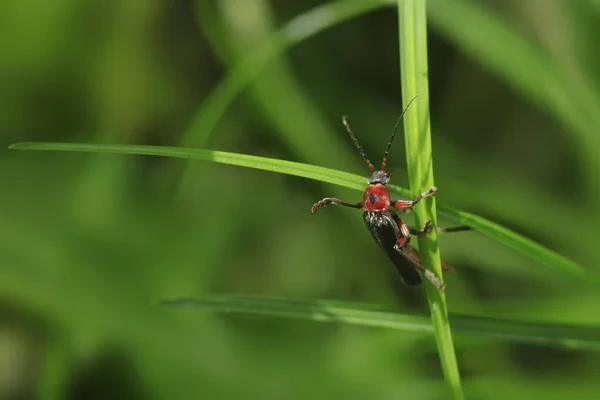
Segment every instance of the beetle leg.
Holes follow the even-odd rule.
[[[417,236],[421,236],[426,234],[431,228],[432,222],[431,220],[428,220],[422,230],[414,227],[410,227],[410,233]]]
[[[404,222],[401,218],[394,213],[391,214],[395,223],[393,226],[398,228],[394,229],[396,234],[397,240],[393,248],[398,251],[404,247],[408,244],[411,238],[411,232],[409,227]]]
[[[432,187],[427,191],[420,194],[412,201],[406,200],[398,200],[393,202],[391,206],[395,208],[402,209],[407,209],[409,210],[421,200],[424,198],[430,197],[436,193],[438,188]]]
[[[458,226],[446,228],[437,228],[437,231],[439,234],[446,233],[465,231],[471,230],[472,228],[468,226],[464,225],[462,226]],[[417,236],[421,236],[425,234],[430,231],[432,222],[430,219],[425,225],[423,229],[420,230],[414,227],[410,227],[410,233]]]
[[[428,280],[442,292],[443,292],[445,288],[445,284],[441,282],[441,280],[430,270],[424,266],[420,264],[415,264],[415,268],[419,269]]]
[[[414,233],[397,215],[393,214],[399,228],[401,234],[398,238],[396,244],[394,245],[394,249],[412,260],[415,268],[421,271],[424,276],[441,291],[444,291],[445,286],[437,276],[430,270],[421,264],[420,257],[416,251],[406,244],[410,241],[411,232],[418,235],[427,233],[431,226],[431,221],[428,221],[422,230],[414,229]]]
[[[409,246],[404,248],[403,247],[402,252],[406,255],[407,255],[414,261],[419,264],[421,264],[421,259],[419,253],[413,248]],[[441,261],[442,271],[445,272],[449,272],[453,271],[453,267],[442,260]]]
[[[394,246],[395,251],[399,251],[406,246],[410,239],[402,236],[398,238]]]
[[[406,256],[410,258],[413,262],[413,266],[422,272],[425,277],[437,287],[440,291],[444,291],[445,286],[437,276],[430,270],[421,264],[421,260],[419,255],[417,251],[411,247],[408,246],[401,249],[395,249],[400,252],[401,252]],[[442,271],[448,271],[453,268],[442,262]]]
[[[445,233],[456,232],[472,230],[472,228],[468,226],[464,225],[462,226],[458,226],[446,228],[437,228],[438,233]]]
[[[311,209],[311,214],[315,214],[318,209],[332,204],[348,207],[355,208],[362,208],[362,202],[355,204],[353,204],[347,203],[339,199],[335,198],[325,198],[315,203]]]

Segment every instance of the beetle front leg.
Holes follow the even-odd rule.
[[[395,208],[401,209],[405,209],[409,210],[421,200],[425,198],[433,196],[437,191],[437,187],[432,187],[427,191],[420,194],[414,200],[410,201],[406,200],[397,200],[390,205]]]
[[[318,209],[332,204],[348,207],[355,208],[362,208],[362,202],[355,204],[353,204],[347,203],[339,199],[335,198],[325,198],[315,203],[311,209],[311,214],[315,214]]]

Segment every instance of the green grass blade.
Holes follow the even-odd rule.
[[[163,156],[168,157],[207,161],[280,173],[321,181],[363,191],[366,183],[366,177],[326,168],[288,161],[262,157],[210,150],[146,145],[115,145],[93,144],[28,142],[30,143],[19,143],[11,145],[10,149],[27,150],[58,151],[91,152],[96,153]]]
[[[354,154],[337,151],[345,145],[344,137],[337,134],[314,101],[306,86],[298,78],[284,54],[277,53],[279,57],[265,65],[261,72],[255,75],[249,84],[246,92],[252,101],[251,107],[261,114],[265,124],[270,125],[273,129],[267,129],[265,135],[272,135],[292,152],[294,158],[310,164],[318,165],[327,159],[333,165],[352,165]],[[215,11],[208,1],[197,1],[199,25],[211,47],[225,66],[233,68],[229,76],[234,76],[239,67],[238,60],[251,59],[254,53],[247,54],[249,48],[268,46],[272,37],[290,40],[290,35],[282,35],[272,28],[272,11],[266,1],[251,2],[244,6],[244,12],[250,15],[242,21],[235,17],[240,11],[240,5],[234,2],[224,2],[219,12]],[[311,34],[340,22],[340,18],[345,18],[360,10],[359,3],[353,2],[340,3],[350,10],[346,11],[331,3],[317,7],[305,13],[304,17],[313,22]],[[194,145],[185,147],[205,148],[205,140],[191,140]],[[211,134],[207,130],[200,129],[187,133],[201,135]],[[298,19],[294,18],[284,29],[287,33]],[[192,176],[191,181],[195,182],[196,178]],[[225,77],[224,83],[231,78]],[[323,18],[326,14],[330,18]]]
[[[318,33],[352,18],[385,6],[390,6],[394,4],[394,0],[344,0],[331,2],[316,7],[295,17],[274,34],[257,50],[230,70],[225,79],[208,96],[200,106],[189,128],[183,135],[185,139],[183,145],[191,147],[203,147],[218,121],[232,102],[251,81],[256,78],[269,62],[291,47]]]
[[[380,1],[366,1],[347,0],[317,6],[293,18],[279,30],[272,29],[272,13],[267,2],[251,2],[243,7],[248,16],[242,20],[234,16],[239,14],[240,5],[225,1],[218,11],[206,1],[196,1],[197,17],[203,35],[224,66],[230,71],[199,108],[181,140],[184,147],[205,148],[210,136],[216,132],[215,125],[223,116],[232,101],[244,87],[252,108],[261,115],[264,123],[273,128],[265,130],[265,134],[278,136],[276,140],[289,149],[296,159],[319,166],[325,159],[333,165],[352,165],[353,153],[337,151],[344,146],[344,140],[324,117],[308,90],[296,76],[285,57],[285,50],[296,43],[344,21],[381,6]],[[199,176],[198,166],[187,165],[179,179],[177,193],[183,195],[193,193]]]
[[[408,172],[409,180],[413,196],[425,191],[434,186],[429,104],[426,0],[398,0],[399,37],[400,47],[402,96],[406,105],[415,96],[419,96],[405,114],[404,122]],[[453,394],[454,400],[464,398],[448,314],[445,294],[425,278],[425,284],[438,352],[444,376]],[[424,266],[432,270],[439,279],[443,280],[439,248],[437,240],[437,232],[434,228],[431,233],[418,238],[420,255]],[[423,200],[414,210],[416,225],[422,227],[430,219],[437,226],[435,198]]]
[[[159,304],[179,308],[203,309],[226,313],[237,313],[306,320],[318,322],[341,323],[352,325],[385,328],[416,332],[433,333],[433,328],[430,317],[425,314],[410,314],[386,311],[377,306],[358,303],[339,302],[322,300],[300,301],[278,298],[229,295],[215,295],[197,299],[180,299],[164,301]],[[467,316],[450,314],[453,333],[460,336],[492,339],[531,345],[541,345],[574,349],[600,351],[600,327],[565,325],[514,321],[505,319]]]
[[[493,239],[521,253],[529,256],[542,264],[552,268],[556,268],[588,281],[598,282],[598,277],[589,273],[576,262],[553,251],[532,240],[520,235],[501,225],[474,214],[462,211],[451,206],[445,205],[439,205],[438,210],[439,214],[446,216],[460,223],[474,227],[480,232]]]
[[[366,177],[326,168],[288,161],[226,152],[198,149],[142,145],[119,145],[72,143],[25,142],[11,145],[10,149],[23,150],[87,152],[98,153],[161,156],[208,161],[281,173],[316,180],[362,191],[366,183]],[[462,223],[468,224],[482,233],[511,247],[549,267],[557,268],[586,280],[596,279],[589,273],[585,271],[582,266],[571,260],[500,225],[473,214],[458,210],[452,207],[443,205],[438,208],[442,214]],[[394,185],[389,185],[390,190],[405,198],[410,198],[410,193],[407,189]]]

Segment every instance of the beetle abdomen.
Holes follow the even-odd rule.
[[[395,250],[394,246],[399,236],[399,228],[396,222],[390,212],[367,212],[363,213],[363,218],[371,235],[377,243],[386,253],[396,268],[400,275],[402,280],[406,285],[413,286],[421,283],[421,278],[414,266],[415,262],[407,255]]]

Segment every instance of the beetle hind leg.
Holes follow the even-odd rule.
[[[440,292],[444,292],[445,286],[445,284],[441,282],[441,281],[432,271],[420,264],[419,264],[415,267],[420,270],[426,278],[440,290]]]
[[[442,292],[444,291],[445,285],[432,271],[421,264],[420,257],[416,251],[410,247],[406,247],[401,249],[395,247],[395,250],[402,253],[411,260],[414,268],[422,272],[423,276],[429,280],[435,286]],[[441,268],[444,269],[444,264]]]

